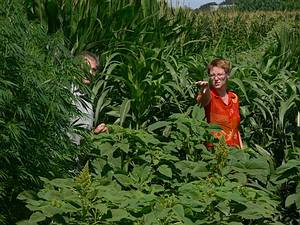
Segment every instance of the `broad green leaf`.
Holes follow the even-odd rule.
[[[108,155],[108,160],[107,160],[109,165],[114,169],[117,170],[121,169],[122,165],[122,161],[121,156],[117,157],[114,157],[112,153],[111,155]]]
[[[55,207],[48,205],[44,206],[42,206],[38,209],[41,211],[42,211],[43,215],[45,215],[47,217],[52,217],[57,214],[61,214],[60,215],[64,214],[64,210],[60,208]]]
[[[102,170],[107,163],[106,160],[99,158],[96,159],[91,162],[91,163],[93,167],[96,174],[101,176],[101,174]]]
[[[179,122],[176,124],[178,129],[183,133],[188,136],[190,134],[190,130],[189,127],[182,123]]]
[[[153,183],[150,187],[150,189],[152,193],[163,192],[165,190],[163,186],[154,184]]]
[[[130,220],[134,219],[126,210],[122,209],[111,209],[112,217],[111,219],[108,219],[108,221],[120,221],[122,219],[132,219]]]
[[[58,178],[54,179],[48,182],[50,183],[50,184],[54,186],[63,188],[64,187],[66,188],[71,187],[75,184],[74,183],[73,179],[69,178]]]
[[[207,163],[203,162],[204,161],[195,162],[184,160],[181,161],[177,162],[176,161],[175,165],[177,169],[181,170],[181,172],[184,176],[188,176],[186,175],[190,174],[194,177],[207,177],[207,175],[211,172],[208,172],[207,167],[206,169]]]
[[[107,205],[102,203],[95,203],[97,204],[93,204],[92,207],[99,211],[101,214],[106,214],[108,210]]]
[[[205,115],[205,113],[204,108],[197,105],[198,106],[194,106],[193,109],[192,114],[192,118],[197,119],[195,120],[200,121],[204,119]]]
[[[156,214],[158,219],[166,219],[166,218],[169,214],[172,209],[170,208],[157,208],[156,210]]]
[[[159,165],[158,171],[162,174],[166,176],[171,178],[172,176],[172,170],[166,165],[161,165],[160,167]]]
[[[216,196],[217,196],[223,199],[230,201],[234,201],[245,206],[247,206],[248,202],[249,201],[238,192],[237,191],[229,192],[222,192],[218,191],[220,192],[216,192]]]
[[[121,174],[115,174],[114,176],[123,186],[127,187],[133,184],[133,180],[128,176]]]
[[[195,225],[194,221],[193,223],[192,220],[190,218],[186,217],[183,218],[184,225]]]
[[[56,199],[60,200],[62,197],[60,192],[59,191],[51,190],[44,189],[40,191],[37,195],[41,198],[47,200],[52,200]]]
[[[184,209],[182,205],[180,204],[175,204],[177,205],[173,206],[173,210],[180,220],[182,220],[184,217]]]
[[[148,131],[152,132],[153,131],[160,128],[168,126],[170,123],[165,121],[159,121],[155,123],[148,126]]]
[[[247,182],[247,177],[245,173],[233,173],[235,174],[230,174],[227,176],[231,179],[233,179],[237,180],[238,183],[242,184],[246,184]]]
[[[296,194],[292,194],[288,196],[285,201],[285,207],[288,207],[295,203],[296,199]]]
[[[33,196],[35,195],[33,191],[25,191],[21,192],[18,196],[17,199],[24,201],[26,201],[28,199],[32,199],[36,198]]]
[[[95,145],[97,146],[97,149],[99,149],[101,153],[102,156],[109,155],[111,155],[112,154],[114,149],[112,145],[108,142],[106,142],[104,143],[99,145]]]
[[[137,165],[133,168],[132,175],[134,179],[135,177],[135,179],[140,181],[141,182],[146,182],[149,178],[151,174],[151,167],[149,166],[141,166]]]
[[[31,223],[35,223],[43,221],[46,219],[45,215],[44,215],[40,212],[34,212],[30,217],[29,222]]]
[[[65,213],[73,213],[80,212],[81,210],[81,209],[79,206],[78,208],[69,203],[64,203],[61,208]],[[73,197],[76,198],[76,196]]]
[[[262,214],[257,211],[257,209],[252,208],[248,208],[244,210],[240,212],[239,212],[235,214],[245,219],[254,220],[259,219],[265,217]]]
[[[227,200],[225,201],[223,201],[219,203],[216,207],[223,213],[224,213],[225,216],[229,216],[230,214],[230,210],[229,201]]]
[[[114,145],[114,148],[120,148],[123,152],[128,153],[130,151],[129,146],[129,144],[127,143],[118,143]]]
[[[149,225],[158,224],[157,219],[157,218],[154,212],[153,211],[145,215],[144,216],[144,221],[145,225]]]

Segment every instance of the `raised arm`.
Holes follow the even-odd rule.
[[[196,98],[197,103],[202,105],[204,108],[209,103],[211,99],[210,94],[209,83],[206,81],[197,81],[196,83],[200,88],[201,86],[201,90],[197,93]]]

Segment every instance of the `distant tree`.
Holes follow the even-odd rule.
[[[226,0],[222,2],[218,5],[229,5],[236,4],[234,3],[238,0]]]
[[[196,10],[196,11],[203,10],[207,10],[211,8],[211,6],[219,5],[215,2],[210,2],[201,6],[197,9]]]
[[[238,9],[245,11],[268,10],[266,11],[283,10],[289,10],[300,9],[300,4],[299,0],[231,0],[234,2]]]

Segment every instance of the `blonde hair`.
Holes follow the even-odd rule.
[[[207,72],[210,73],[211,69],[214,67],[218,67],[224,69],[225,73],[229,75],[231,70],[231,67],[230,62],[224,59],[220,58],[215,58],[217,59],[212,60],[208,66],[207,67]]]

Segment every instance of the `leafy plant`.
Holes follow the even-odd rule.
[[[223,143],[216,144],[215,150],[211,152],[206,150],[204,143],[209,130],[205,122],[198,124],[193,123],[195,118],[200,115],[195,107],[193,117],[181,114],[171,117],[169,121],[157,122],[148,128],[153,131],[163,129],[163,137],[142,131],[119,128],[115,126],[111,127],[111,133],[95,137],[96,148],[93,152],[94,159],[91,164],[93,173],[88,172],[88,163],[75,179],[57,179],[51,180],[43,179],[45,183],[44,189],[33,195],[22,194],[18,197],[26,202],[28,207],[33,213],[28,221],[23,221],[18,224],[24,224],[42,221],[46,224],[102,223],[107,224],[171,224],[175,223],[204,224],[242,224],[241,220],[246,223],[265,224],[275,221],[278,204],[278,198],[275,193],[265,188],[271,184],[269,175],[273,164],[265,156],[250,149],[246,152],[238,149],[230,149]],[[191,151],[187,144],[194,147],[195,151]],[[194,145],[198,139],[198,146]]]
[[[67,158],[74,156],[76,149],[71,143],[67,134],[70,130],[70,117],[77,114],[75,108],[72,104],[72,94],[68,88],[74,76],[80,77],[79,72],[70,56],[69,52],[61,44],[62,36],[58,34],[51,37],[47,36],[43,28],[27,20],[23,10],[19,3],[7,1],[1,8],[0,26],[0,56],[1,62],[0,71],[0,146],[1,150],[0,157],[1,162],[0,169],[0,184],[1,188],[0,203],[0,214],[4,217],[5,223],[12,224],[16,220],[26,214],[21,203],[15,199],[17,195],[26,188],[36,190],[40,185],[39,175],[51,178],[67,173]],[[22,213],[15,214],[16,210]]]

